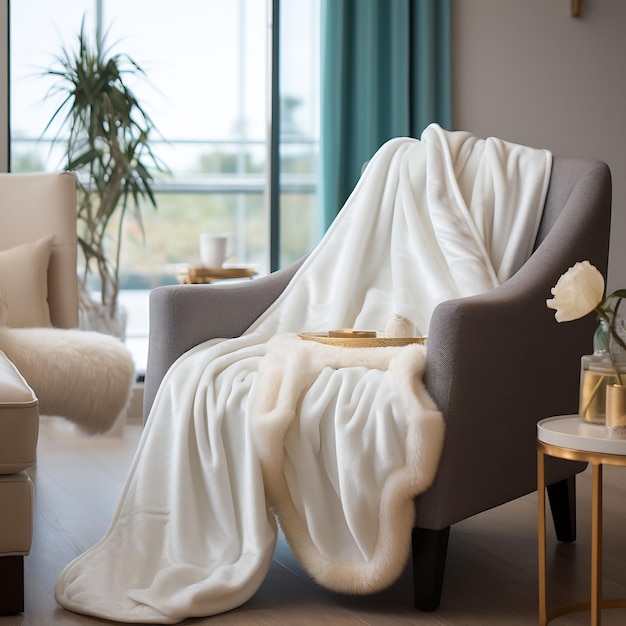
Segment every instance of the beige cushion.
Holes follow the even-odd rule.
[[[51,325],[48,301],[48,267],[52,243],[52,237],[44,237],[34,242],[20,245],[0,252],[0,292],[5,309],[5,324],[12,327],[39,327]]]

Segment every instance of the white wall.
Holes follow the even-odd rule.
[[[531,146],[549,148],[555,155],[596,157],[608,162],[613,174],[613,215],[608,288],[626,288],[626,182],[623,175],[626,170],[626,0],[582,0],[582,17],[570,17],[570,0],[453,0],[454,14],[453,89],[455,129],[470,131],[481,137],[495,136]]]
[[[8,167],[8,43],[7,39],[8,25],[8,4],[9,0],[0,0],[0,172],[7,171]]]

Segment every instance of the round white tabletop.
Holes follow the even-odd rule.
[[[585,422],[576,414],[546,418],[537,423],[537,437],[540,442],[565,448],[603,454],[626,455],[626,439],[610,438],[605,426]]]

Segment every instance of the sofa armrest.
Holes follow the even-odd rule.
[[[0,475],[18,473],[32,466],[35,462],[39,428],[39,402],[34,392],[12,361],[11,362],[4,352],[0,350]]]
[[[156,288],[150,294],[150,316],[148,358],[144,386],[144,419],[148,416],[157,390],[167,370],[183,353],[198,345],[213,338],[230,338],[239,336],[246,331],[282,292],[301,264],[302,260],[284,269],[254,280],[231,283],[226,282],[206,285],[172,285]]]

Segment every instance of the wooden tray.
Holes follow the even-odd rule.
[[[414,344],[426,345],[427,337],[408,337],[396,338],[374,337],[329,337],[328,332],[324,333],[300,333],[298,336],[302,339],[330,345],[345,347],[356,348],[389,347],[399,347]]]

